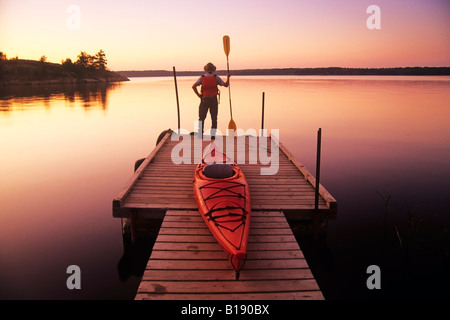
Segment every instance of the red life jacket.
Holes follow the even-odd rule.
[[[216,75],[212,76],[207,76],[203,75],[202,78],[202,87],[201,89],[203,98],[204,97],[208,97],[217,96],[218,94],[218,89],[216,81]]]

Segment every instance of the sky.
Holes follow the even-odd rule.
[[[206,63],[211,61],[220,69],[226,69],[226,58],[223,48],[222,36],[229,35],[231,47],[229,61],[231,69],[309,67],[368,67],[450,66],[450,0],[444,0],[294,0],[229,0],[225,1],[169,0],[97,0],[0,0],[0,50],[9,57],[38,60],[44,54],[49,62],[59,63],[67,58],[75,61],[81,50],[93,55],[102,49],[108,60],[108,68],[115,71],[132,70],[171,70],[174,65],[177,70],[201,70]],[[380,11],[366,11],[372,5],[376,5]]]

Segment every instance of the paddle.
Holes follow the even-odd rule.
[[[227,59],[227,71],[229,74],[229,62],[228,58],[230,51],[230,39],[228,35],[226,35],[223,37],[223,41],[224,51],[226,55]],[[237,127],[233,119],[232,113],[231,94],[230,85],[228,86],[229,92],[229,97],[230,111],[231,119],[228,125],[228,129],[236,131],[237,129]]]

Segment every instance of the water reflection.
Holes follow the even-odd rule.
[[[88,109],[95,108],[100,108],[107,111],[108,105],[108,95],[110,91],[119,87],[121,83],[86,83],[82,84],[59,84],[47,85],[25,86],[0,86],[0,112],[10,112],[16,109],[21,110],[33,109],[42,104],[46,109],[50,109],[52,101],[62,100],[68,102],[71,107],[79,104],[84,108]]]
[[[450,189],[450,108],[450,78],[366,78],[332,79],[324,78],[235,77],[233,81],[233,115],[239,129],[259,128],[261,117],[261,92],[265,92],[265,129],[280,129],[280,141],[310,170],[314,172],[317,128],[323,127],[322,180],[328,191],[339,201],[338,218],[329,222],[326,242],[314,243],[298,238],[305,256],[326,298],[377,298],[381,297],[448,298],[449,271]],[[0,140],[1,160],[0,172],[1,216],[4,223],[0,225],[0,299],[28,299],[120,298],[133,299],[148,258],[151,245],[136,246],[124,252],[120,222],[111,216],[111,200],[130,178],[135,160],[147,156],[153,149],[158,135],[164,130],[177,125],[177,109],[173,80],[168,78],[135,79],[123,84],[104,85],[0,87]],[[198,116],[198,99],[190,89],[196,77],[178,77],[178,85],[182,128],[191,129]],[[74,263],[82,268],[82,290],[75,292],[66,289],[66,267]],[[368,265],[379,265],[382,270],[382,291],[367,290]],[[219,108],[219,129],[225,133],[230,118],[228,92],[224,90]],[[385,223],[385,202],[377,193],[392,194]]]

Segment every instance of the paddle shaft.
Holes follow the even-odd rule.
[[[229,75],[229,62],[230,44],[230,40],[229,36],[225,35],[223,38],[224,51],[226,55],[227,59],[227,71]],[[231,119],[228,126],[228,129],[233,129],[231,130],[236,131],[236,125],[234,121],[233,120],[232,111],[231,94],[231,90],[229,81],[228,80],[229,99],[230,107],[230,111]]]
[[[230,111],[231,119],[232,117],[232,109],[231,98],[231,94],[230,83],[228,83],[229,97]],[[228,53],[227,56],[227,72],[229,75],[229,66]]]

